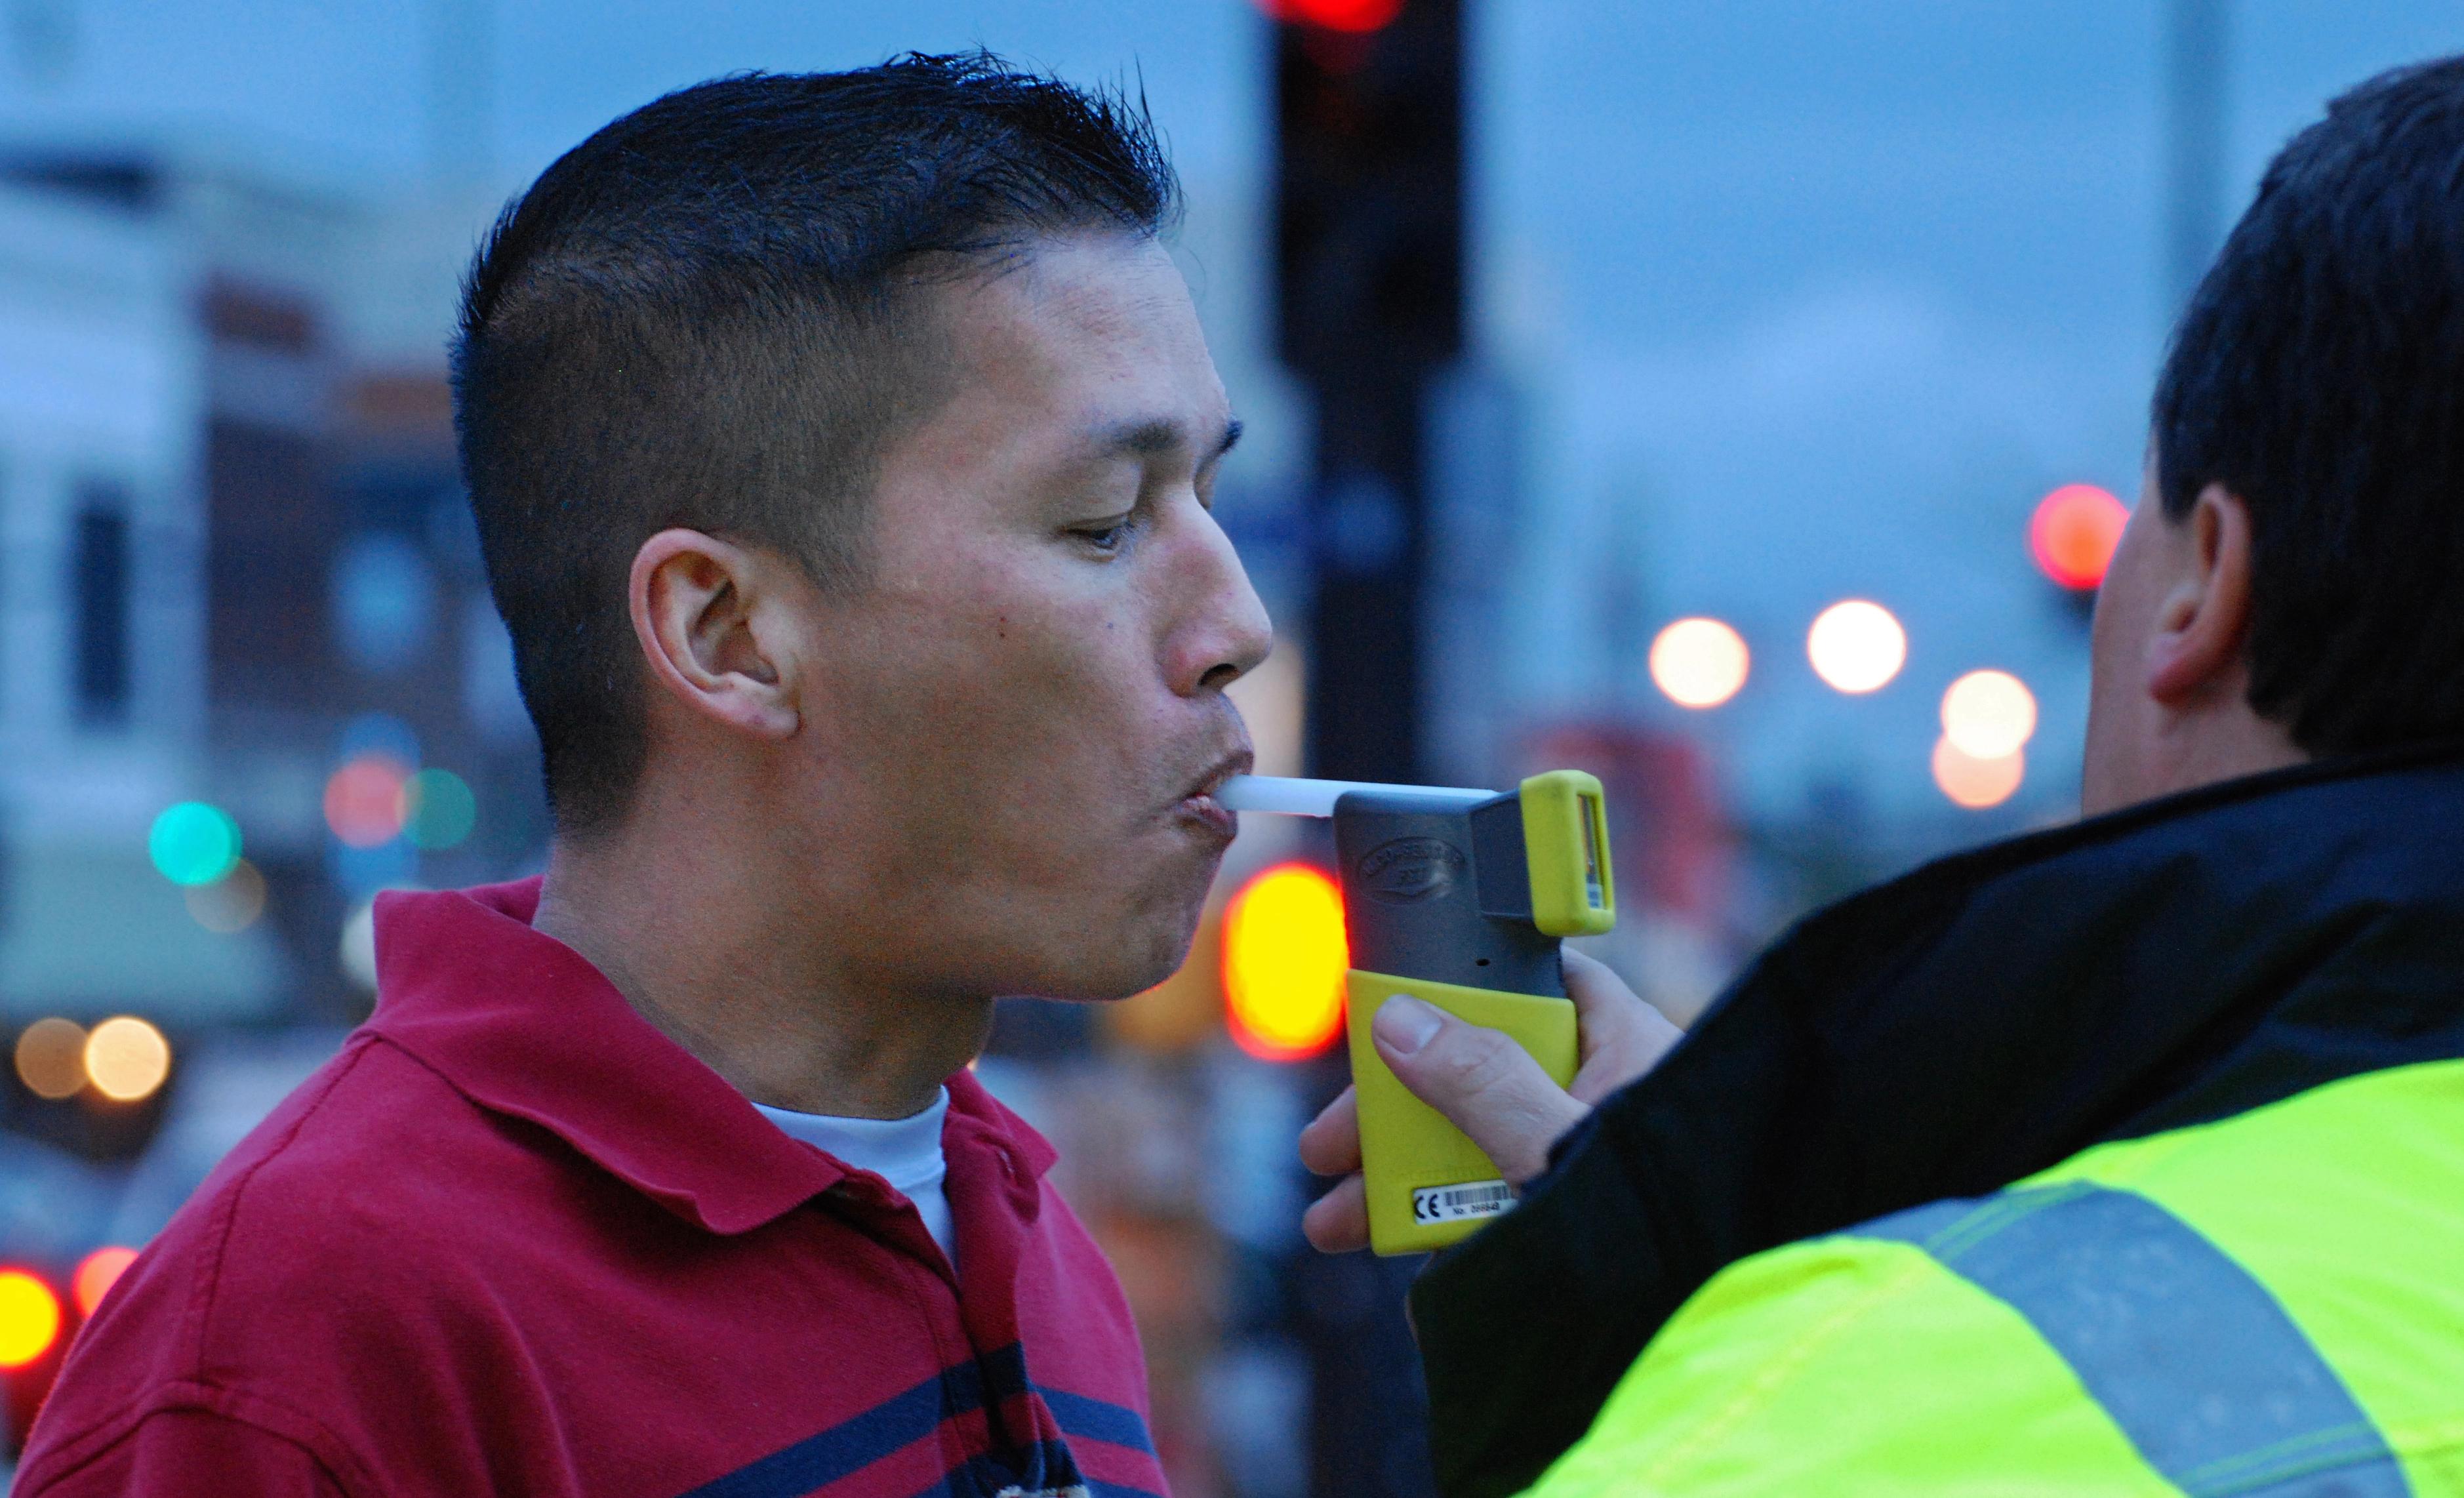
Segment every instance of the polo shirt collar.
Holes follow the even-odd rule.
[[[542,881],[534,879],[446,892],[392,892],[379,896],[374,910],[380,1002],[365,1030],[415,1056],[485,1110],[538,1124],[674,1214],[718,1234],[738,1234],[775,1220],[849,1176],[849,1166],[780,1132],[728,1082],[642,1018],[602,974],[576,951],[532,927]],[[1030,1182],[1054,1163],[1050,1145],[961,1071],[948,1081],[954,1128],[945,1129],[945,1148],[976,1143],[1001,1151]]]

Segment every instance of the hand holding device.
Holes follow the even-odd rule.
[[[1502,1034],[1443,1015],[1416,1048],[1403,1048],[1414,1038],[1394,1000],[1371,1020],[1378,1055],[1405,1088],[1462,1131],[1496,1163],[1503,1178],[1517,1190],[1546,1168],[1550,1149],[1600,1100],[1649,1071],[1683,1033],[1632,991],[1603,963],[1570,950],[1564,954],[1566,988],[1577,1012],[1581,1061],[1571,1087],[1561,1088],[1525,1052]],[[1369,1246],[1370,1233],[1356,1091],[1347,1088],[1299,1136],[1302,1162],[1316,1175],[1346,1177],[1309,1208],[1302,1226],[1310,1243],[1322,1252],[1340,1253]]]
[[[1577,771],[1534,775],[1510,793],[1237,777],[1219,794],[1228,808],[1333,817],[1351,957],[1348,1001],[1357,1158],[1369,1241],[1379,1254],[1425,1251],[1457,1241],[1507,1208],[1556,1133],[1580,1112],[1565,1112],[1580,1056],[1576,1006],[1568,999],[1558,939],[1607,931],[1615,920],[1614,884],[1600,782]],[[1551,1129],[1528,1169],[1519,1156],[1512,1175],[1477,1135],[1458,1126],[1399,1078],[1398,1070],[1442,1068],[1457,1056],[1492,1097],[1495,1080],[1514,1077]],[[1425,1061],[1396,1062],[1434,1045]]]

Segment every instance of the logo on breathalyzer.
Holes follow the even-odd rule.
[[[1360,859],[1356,874],[1359,887],[1375,899],[1391,904],[1414,903],[1441,895],[1451,889],[1468,867],[1463,852],[1442,840],[1423,837],[1397,839],[1375,848]]]

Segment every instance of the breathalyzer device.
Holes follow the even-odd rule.
[[[1614,886],[1601,785],[1591,774],[1562,769],[1531,777],[1508,792],[1255,777],[1234,777],[1217,795],[1226,808],[1332,818],[1349,949],[1346,1028],[1358,1106],[1372,1248],[1381,1256],[1431,1251],[1463,1239],[1511,1205],[1515,1195],[1494,1163],[1468,1137],[1404,1088],[1371,1044],[1371,1025],[1378,1007],[1395,995],[1412,996],[1472,1024],[1503,1031],[1522,1046],[1560,1086],[1570,1085],[1577,1066],[1576,1014],[1563,984],[1560,938],[1608,932],[1615,922]]]

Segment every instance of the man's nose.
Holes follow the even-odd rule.
[[[1175,590],[1181,606],[1169,638],[1167,670],[1173,691],[1183,695],[1224,688],[1265,661],[1273,645],[1272,624],[1231,541],[1210,511],[1194,507],[1196,520],[1187,533],[1188,550]]]

